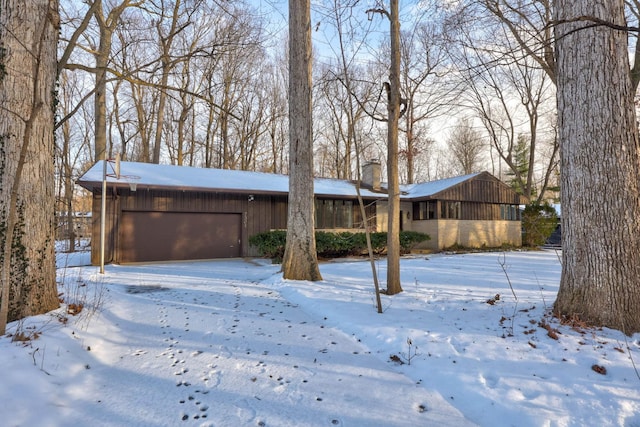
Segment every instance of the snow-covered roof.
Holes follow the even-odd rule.
[[[128,186],[130,182],[135,182],[139,188],[151,187],[156,188],[167,188],[212,191],[229,191],[279,194],[287,194],[289,190],[289,177],[286,175],[248,171],[218,169],[133,162],[120,162],[120,179],[116,178],[111,162],[107,167],[107,183],[111,186],[116,185],[124,187]],[[316,195],[346,196],[351,197],[357,196],[355,184],[351,181],[323,178],[315,178],[314,183],[314,191]],[[78,179],[78,184],[90,190],[101,185],[103,174],[103,161],[99,161]],[[364,197],[387,197],[385,195],[362,188],[360,193]]]
[[[112,163],[107,163],[107,182],[109,186],[127,187],[130,182],[135,182],[139,188],[170,188],[178,190],[231,191],[250,193],[288,194],[289,188],[288,175],[247,171],[219,169],[132,162],[120,162],[120,179],[116,178]],[[401,198],[411,199],[431,196],[474,177],[479,174],[472,174],[462,176],[417,184],[401,185]],[[357,197],[356,184],[351,181],[325,178],[314,178],[314,194],[321,196],[332,196]],[[99,161],[78,179],[78,184],[90,190],[101,186],[103,174],[103,161]],[[361,187],[361,196],[367,198],[386,198],[386,194]]]
[[[480,174],[480,172],[466,175],[422,183],[401,185],[401,191],[405,192],[404,197],[411,198],[419,198],[432,196],[444,190],[466,181]]]

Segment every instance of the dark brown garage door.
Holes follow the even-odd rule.
[[[119,238],[119,252],[120,262],[133,262],[186,260],[239,257],[241,253],[240,241],[241,235],[241,214],[165,212],[139,212],[127,211],[122,213]]]

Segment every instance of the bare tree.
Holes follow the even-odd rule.
[[[389,81],[384,83],[387,99],[387,164],[388,198],[387,255],[387,294],[392,295],[402,292],[400,273],[400,201],[398,151],[398,131],[402,102],[400,91],[400,62],[401,58],[399,10],[399,0],[391,0],[388,12],[385,8],[370,9],[368,13],[379,13],[387,17],[390,22],[390,54]]]
[[[150,26],[143,14],[127,14],[115,29],[116,45],[111,60],[113,74],[122,77],[113,84],[114,91],[112,112],[115,116],[122,147],[120,151],[123,158],[133,161],[148,162],[152,161],[154,128],[157,105],[158,91],[150,84],[143,84],[151,79],[151,75],[148,71],[149,52],[153,52],[149,35],[151,31]]]
[[[286,73],[282,72],[281,61],[276,57],[265,71],[265,75],[269,78],[269,84],[267,87],[267,116],[265,125],[266,131],[266,144],[269,154],[265,160],[262,170],[277,173],[287,173],[287,156],[286,144],[287,126],[287,115],[286,84]]]
[[[619,30],[625,27],[624,0],[608,0],[595,3],[559,0],[555,3],[557,72],[557,90],[559,137],[561,144],[561,180],[563,257],[561,283],[554,309],[558,315],[620,330],[629,335],[640,331],[640,223],[640,178],[638,166],[640,162],[640,143],[634,105],[634,84],[628,63],[628,45],[626,32]]]
[[[332,24],[334,24],[337,32],[338,46],[336,47],[337,63],[334,69],[327,67],[322,87],[327,95],[328,109],[332,114],[329,123],[335,123],[336,151],[340,150],[340,141],[344,141],[345,152],[344,157],[339,154],[334,157],[343,163],[342,167],[337,164],[336,169],[343,172],[343,179],[351,179],[351,147],[355,148],[355,159],[357,180],[356,185],[357,198],[365,236],[376,296],[376,304],[378,313],[382,313],[382,308],[379,284],[370,235],[370,226],[360,188],[361,183],[360,162],[362,155],[362,138],[358,137],[357,126],[364,116],[364,110],[362,103],[357,101],[354,81],[359,80],[355,77],[361,73],[359,67],[353,66],[358,48],[352,49],[353,57],[347,54],[347,39],[353,39],[354,27],[351,19],[353,8],[358,2],[343,2],[335,0],[329,8]],[[343,31],[348,27],[352,31]]]
[[[219,155],[222,161],[222,167],[237,169],[253,169],[257,159],[258,151],[265,129],[267,95],[264,90],[270,84],[263,74],[263,65],[268,67],[268,59],[260,43],[262,32],[261,23],[245,12],[237,11],[226,40],[231,45],[226,49],[219,72],[222,109],[219,114],[221,147]]]
[[[54,240],[54,202],[53,137],[54,133],[53,96],[57,71],[56,49],[60,22],[57,2],[46,0],[23,1],[19,0],[6,0],[0,4],[0,97],[0,188],[0,241],[2,251],[0,255],[0,335],[5,334],[7,322],[31,315],[43,313],[58,307],[55,270]]]
[[[140,4],[131,0],[124,0],[119,4],[111,9],[106,16],[102,4],[102,0],[93,0],[97,7],[92,7],[94,17],[99,26],[99,44],[94,51],[95,61],[95,75],[96,87],[94,97],[95,125],[95,142],[94,151],[96,160],[106,158],[107,148],[107,85],[108,67],[110,62],[114,31],[120,20],[120,17],[126,8]]]
[[[553,16],[555,4],[553,0],[542,0],[527,2],[516,0],[480,0],[481,4],[502,22],[517,42],[527,51],[527,55],[534,59],[554,83],[556,83],[556,61],[554,51],[554,24]],[[640,46],[637,42],[637,31],[625,32],[632,43],[633,58],[631,70],[632,91],[636,94],[640,81]],[[640,16],[640,0],[625,0],[623,5],[629,17],[637,23]],[[624,30],[623,24],[620,29]]]
[[[513,43],[510,31],[490,15],[482,21],[484,28],[493,24],[489,39],[478,38],[468,27],[462,31],[460,48],[455,58],[467,90],[464,99],[484,127],[492,153],[496,153],[498,158],[491,157],[494,167],[494,173],[502,177],[510,175],[524,196],[531,198],[537,194],[539,202],[544,196],[551,172],[555,168],[558,146],[554,127],[545,125],[551,122],[554,111],[551,102],[554,89],[549,77],[540,67],[538,62],[528,55],[529,47]],[[530,166],[524,170],[518,166],[518,135],[526,134],[529,139],[526,164]],[[540,154],[547,143],[555,144],[555,149],[542,161]],[[536,175],[535,170],[541,171]]]
[[[316,162],[318,167],[322,169],[322,176],[351,180],[357,175],[358,168],[355,164],[362,159],[353,159],[356,151],[363,153],[371,126],[365,125],[365,119],[369,119],[363,106],[367,100],[372,98],[375,86],[369,82],[362,82],[363,77],[366,73],[363,68],[352,63],[351,58],[346,58],[346,47],[344,58],[337,57],[337,64],[323,65],[318,90],[320,99],[316,104],[316,108],[320,111],[319,128],[320,140],[316,142],[319,150],[324,154],[324,158]]]
[[[165,0],[159,0],[156,6],[157,10],[158,18],[156,22],[156,27],[160,52],[161,74],[159,84],[160,88],[156,116],[156,125],[152,159],[152,163],[159,163],[162,143],[164,121],[167,96],[166,88],[169,82],[169,75],[175,66],[177,61],[172,57],[172,49],[174,41],[177,35],[186,29],[191,23],[189,17],[185,18],[185,13],[182,9],[182,0],[174,0],[174,4],[165,4]],[[171,17],[168,24],[165,19],[168,15]],[[173,9],[170,11],[166,10],[169,8]]]
[[[456,167],[456,172],[460,174],[471,174],[480,170],[486,146],[486,143],[479,132],[473,127],[468,119],[460,119],[455,126],[448,138],[448,146],[453,156]]]
[[[554,51],[553,28],[552,24],[553,0],[543,0],[527,2],[521,2],[517,0],[479,0],[481,4],[503,24],[504,28],[524,51],[525,55],[533,59],[555,84],[556,80],[556,67]]]
[[[400,273],[400,198],[398,160],[398,129],[401,105],[400,86],[400,33],[399,10],[399,0],[391,0],[389,13],[390,27],[391,53],[389,82],[387,87],[388,129],[388,147],[387,163],[388,185],[388,214],[387,259],[387,294],[392,295],[402,292]]]
[[[317,281],[322,280],[318,265],[315,240],[314,219],[312,112],[311,28],[310,9],[310,0],[299,1],[289,0],[289,154],[290,158],[287,236],[282,268],[284,279]]]
[[[433,150],[434,140],[428,134],[428,128],[438,117],[450,113],[460,92],[460,85],[449,77],[453,68],[449,62],[449,57],[446,52],[448,27],[443,17],[432,4],[421,12],[430,18],[427,20],[419,20],[407,30],[401,32],[401,52],[400,85],[406,109],[401,118],[400,129],[405,137],[400,142],[399,154],[402,164],[406,183],[412,183],[421,175],[428,175],[429,160]],[[421,172],[420,167],[428,169]]]
[[[88,163],[87,159],[92,159],[91,146],[89,142],[90,129],[85,129],[86,121],[78,120],[81,115],[78,111],[74,116],[64,121],[58,129],[56,140],[56,184],[57,188],[56,197],[57,205],[55,211],[58,216],[57,227],[65,227],[59,230],[61,236],[65,236],[68,241],[68,250],[72,252],[76,247],[77,238],[81,237],[76,234],[76,227],[75,214],[78,210],[74,202],[76,194],[75,187],[75,180],[79,168]],[[63,71],[59,76],[58,109],[65,116],[69,115],[76,106],[78,98],[82,97],[81,83],[78,79],[76,74]]]

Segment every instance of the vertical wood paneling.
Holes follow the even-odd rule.
[[[523,204],[527,202],[504,183],[487,173],[483,173],[467,181],[438,193],[430,197],[432,199],[473,202],[505,204]]]

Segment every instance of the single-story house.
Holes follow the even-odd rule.
[[[286,229],[287,215],[288,175],[130,162],[121,162],[118,175],[109,161],[106,177],[105,242],[105,261],[118,263],[241,257],[259,255],[248,242],[250,236],[267,230]],[[457,244],[467,247],[521,245],[521,226],[518,206],[525,203],[524,199],[505,184],[487,172],[482,172],[443,180],[401,186],[401,229],[428,233],[432,239],[423,244],[422,248],[439,250]],[[361,231],[364,223],[357,199],[356,182],[343,180],[316,178],[314,182],[316,228],[320,230]],[[380,178],[381,163],[374,161],[364,165],[360,193],[366,207],[367,222],[370,230],[387,231],[387,192]],[[93,265],[100,263],[101,212],[104,163],[100,160],[78,180],[78,184],[93,193],[92,260]]]

